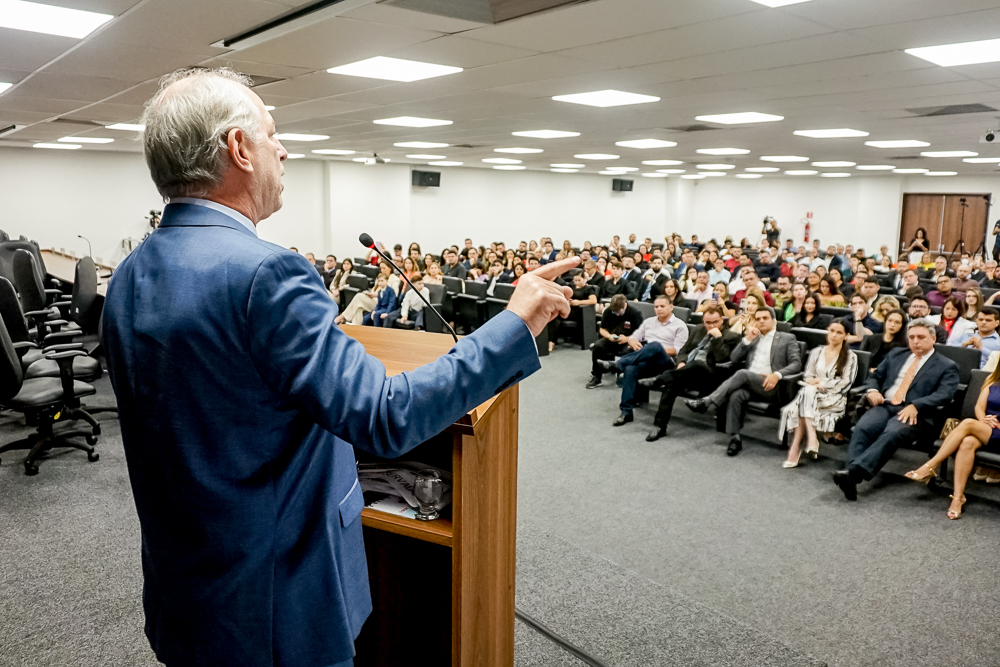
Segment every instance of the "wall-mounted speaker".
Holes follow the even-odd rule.
[[[440,172],[431,172],[414,170],[412,173],[412,186],[431,187],[440,187]]]
[[[618,192],[629,192],[633,191],[633,180],[619,179],[613,179],[612,187],[613,191]]]

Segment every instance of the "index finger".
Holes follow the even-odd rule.
[[[577,257],[570,258],[546,264],[531,272],[531,275],[535,275],[547,280],[552,280],[572,268],[579,264],[580,258]]]

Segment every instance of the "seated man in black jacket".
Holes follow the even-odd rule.
[[[910,301],[908,312],[911,321],[916,319],[929,318],[931,314],[930,305],[925,296],[914,296]],[[935,342],[941,344],[946,344],[949,334],[945,327],[939,324],[935,326]]]
[[[605,280],[601,286],[600,299],[609,299],[618,294],[624,294],[627,300],[634,298],[634,294],[632,284],[623,278],[623,264],[614,258],[610,263],[611,277]]]
[[[776,282],[780,274],[780,266],[771,262],[771,253],[766,250],[760,250],[759,259],[755,267],[756,273],[761,279],[768,279],[771,283]]]
[[[706,308],[703,315],[703,323],[696,328],[677,355],[677,367],[653,378],[640,379],[638,384],[650,388],[658,388],[662,391],[658,409],[654,419],[654,428],[645,439],[650,442],[665,436],[675,400],[685,389],[693,389],[703,394],[713,391],[724,379],[722,371],[716,373],[716,364],[729,361],[733,349],[740,341],[739,336],[728,329],[728,323],[721,310],[715,305]]]
[[[602,376],[605,371],[598,362],[602,360],[612,360],[616,357],[625,355],[630,351],[627,344],[628,338],[639,329],[643,321],[642,313],[636,308],[628,304],[627,298],[620,294],[612,297],[609,307],[604,310],[599,331],[600,338],[594,345],[592,349],[592,379],[585,385],[588,389],[600,386],[602,382]]]

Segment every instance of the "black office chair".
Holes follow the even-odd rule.
[[[455,292],[451,294],[454,304],[455,321],[464,326],[466,332],[470,333],[479,327],[485,321],[486,313],[486,303],[488,285],[484,282],[464,281],[464,292],[460,293]]]
[[[655,316],[655,309],[653,303],[634,301],[630,301],[629,305],[640,311],[644,320]]]
[[[505,309],[516,287],[511,284],[499,283],[494,286],[493,296],[486,297],[487,319],[493,318]]]
[[[971,373],[964,401],[958,418],[963,420],[967,418],[975,418],[975,406],[978,401],[983,385],[990,374],[990,371],[974,370]],[[1000,453],[980,450],[976,451],[975,464],[993,469],[1000,470]],[[947,474],[949,460],[947,458],[939,467],[937,480],[947,479]],[[943,440],[938,440],[935,444],[935,451],[943,444]]]
[[[775,398],[769,401],[759,400],[752,400],[747,402],[746,407],[747,414],[756,414],[771,417],[778,417],[783,406],[791,402],[798,393],[798,381],[802,379],[807,358],[806,343],[798,341],[803,370],[783,378],[779,381]],[[718,407],[716,413],[716,427],[718,432],[725,432],[726,418],[726,408],[724,403]],[[731,370],[733,362],[728,362],[717,365],[717,369]]]
[[[64,299],[61,290],[44,287],[44,277],[33,254],[27,250],[19,249],[12,254],[13,283],[18,293],[24,313],[36,327],[40,327],[39,336],[43,338],[50,326],[59,331],[60,328],[77,329],[77,325],[68,323],[65,319],[72,301]]]
[[[369,279],[369,285],[372,285],[380,272],[379,267],[370,265],[356,266],[356,271]]]
[[[598,338],[597,329],[596,306],[579,306],[576,315],[580,319],[576,319],[572,313],[569,318],[560,320],[559,333],[575,339],[579,344],[582,350],[587,350],[596,343]]]
[[[775,326],[776,330],[780,332],[787,333],[792,333],[792,328],[791,323],[786,321],[776,321]]]
[[[341,294],[343,305],[345,309],[359,292],[367,291],[369,287],[368,277],[360,274],[350,274],[347,278],[347,285],[341,289]]]
[[[846,308],[826,306],[821,306],[818,313],[822,314],[831,315],[835,320],[850,316],[853,316],[853,312],[850,308]]]
[[[23,413],[28,423],[37,425],[37,430],[26,438],[0,446],[0,453],[26,449],[30,451],[23,463],[26,476],[38,474],[38,459],[47,451],[57,447],[68,447],[85,451],[90,462],[98,461],[99,457],[92,446],[97,443],[99,430],[92,418],[80,409],[80,397],[96,394],[94,387],[74,379],[72,368],[73,359],[84,354],[78,350],[46,351],[45,358],[56,361],[60,369],[60,378],[24,379],[21,362],[5,327],[0,322],[0,406]],[[75,423],[79,420],[87,421],[91,428],[77,428]],[[85,437],[86,445],[68,440],[75,437]]]
[[[690,321],[690,317],[691,309],[686,307],[680,306],[674,306],[673,311],[673,315],[682,321],[686,323]]]
[[[806,344],[807,350],[826,344],[827,333],[822,330],[812,329],[801,327],[791,328],[791,333],[795,335],[796,339]]]
[[[959,377],[959,393],[966,392],[973,371],[979,369],[981,358],[981,352],[973,348],[959,347],[940,344],[935,344],[934,349],[939,353],[955,362],[958,367]]]

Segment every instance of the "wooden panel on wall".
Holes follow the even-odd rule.
[[[900,239],[901,245],[907,248],[915,237],[917,228],[924,228],[930,243],[929,250],[936,252],[940,243],[945,197],[941,195],[929,194],[904,194]]]
[[[944,253],[951,253],[956,247],[960,239],[964,241],[966,251],[970,253],[974,252],[984,240],[986,231],[988,209],[986,195],[980,194],[964,194],[960,195],[948,195],[945,204],[945,223],[942,241]],[[963,209],[964,207],[964,227],[963,224]],[[965,204],[963,208],[963,199]]]
[[[971,253],[981,244],[987,230],[988,194],[956,194],[908,193],[904,196],[900,235],[901,243],[907,246],[914,237],[917,227],[926,229],[932,255],[943,254],[950,255],[960,238],[964,238],[966,250]],[[962,205],[963,198],[967,207]]]

